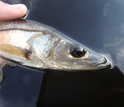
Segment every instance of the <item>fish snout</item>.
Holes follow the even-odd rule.
[[[111,68],[112,64],[110,61],[105,55],[101,54],[97,55],[99,54],[92,54],[90,57],[91,61],[91,65],[97,69],[107,68]]]
[[[101,59],[100,59],[98,64],[97,64],[99,68],[111,68],[112,66],[112,64],[107,57],[103,56],[102,57]]]

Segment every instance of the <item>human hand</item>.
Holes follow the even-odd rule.
[[[26,15],[27,9],[28,8],[24,5],[22,4],[18,4],[14,5],[16,4],[12,5],[8,4],[1,1],[0,2],[0,20],[8,20],[17,19],[22,17]]]

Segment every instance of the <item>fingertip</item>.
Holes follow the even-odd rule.
[[[19,13],[20,15],[20,17],[22,17],[27,13],[27,9],[26,5],[22,4],[16,4],[12,5],[8,5],[7,8],[8,8],[13,11],[10,13],[14,12],[12,13],[16,12],[14,13]]]
[[[22,4],[18,4],[10,5],[6,3],[2,2],[0,2],[0,12],[1,16],[0,14],[0,20],[11,20],[21,18],[26,15],[26,14],[28,10],[26,6],[27,5]]]
[[[17,9],[20,9],[17,11],[20,11],[20,18],[25,17],[27,13],[28,10],[26,6],[27,5],[21,4],[21,7]]]

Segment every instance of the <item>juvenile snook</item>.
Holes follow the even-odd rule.
[[[52,28],[46,25],[42,24],[32,21],[27,20],[23,20],[19,19],[21,20],[9,21],[0,21],[0,66],[1,68],[6,65],[20,65],[26,67],[44,70],[47,69],[65,70],[69,71],[76,70],[90,70],[101,69],[109,67],[111,65],[104,55],[96,53],[89,49],[83,45],[80,44]],[[2,74],[2,69],[1,71],[1,76]]]

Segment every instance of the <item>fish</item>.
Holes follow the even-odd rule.
[[[82,70],[80,71],[89,70],[95,70],[99,69],[110,68],[111,66],[111,62],[103,54],[95,52],[82,44],[81,44],[73,39],[60,32],[56,29],[52,27],[35,21],[22,19],[16,19],[18,20],[4,21],[0,21],[0,81],[2,81],[3,74],[2,73],[2,68],[8,65],[13,66],[20,66],[25,68],[41,70],[45,71],[46,70],[54,70],[71,71],[75,71]]]

